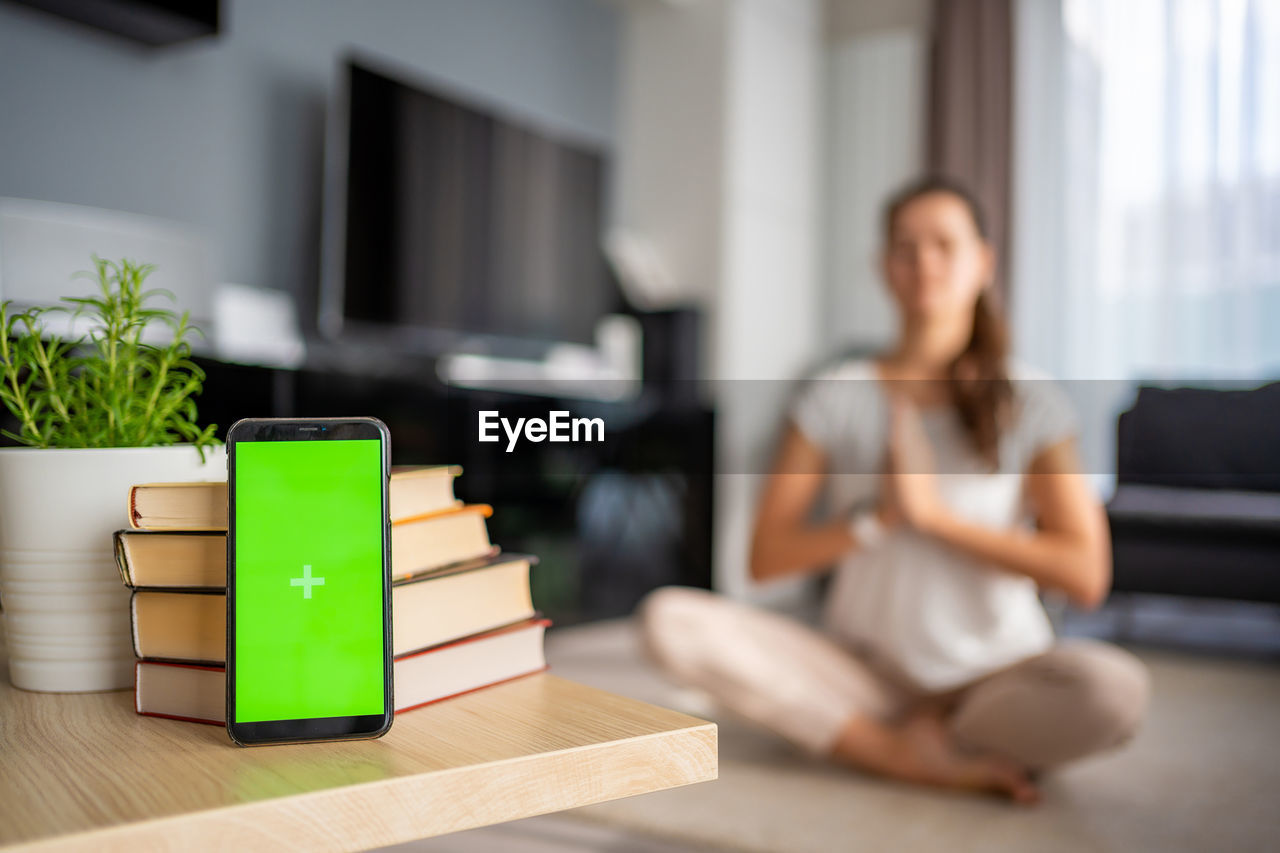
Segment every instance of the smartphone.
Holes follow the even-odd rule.
[[[324,418],[316,419],[243,419],[227,432],[228,474],[226,725],[232,740],[241,745],[375,738],[388,732],[393,718],[388,491],[390,436],[385,424],[375,418]]]

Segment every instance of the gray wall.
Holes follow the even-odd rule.
[[[290,290],[308,302],[318,278],[325,114],[339,57],[352,48],[477,102],[586,141],[611,145],[614,138],[619,11],[592,0],[223,0],[224,27],[221,36],[155,50],[19,6],[0,2],[0,195],[82,204],[182,220],[205,230],[211,242],[213,279]]]

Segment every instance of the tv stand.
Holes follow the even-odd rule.
[[[665,584],[711,587],[712,477],[714,414],[708,406],[687,394],[690,383],[676,383],[686,393],[671,393],[654,383],[642,384],[634,396],[617,400],[582,399],[547,385],[539,396],[497,388],[461,388],[441,382],[436,361],[389,355],[372,359],[366,349],[360,362],[340,358],[338,348],[309,348],[309,365],[295,370],[237,365],[210,359],[196,359],[208,374],[199,404],[201,423],[217,423],[221,435],[239,417],[374,415],[391,429],[393,464],[459,464],[464,472],[456,484],[459,498],[495,507],[489,526],[493,540],[505,549],[537,554],[541,561],[532,578],[536,605],[558,625],[626,615],[648,590]],[[477,411],[499,410],[505,418],[546,417],[551,409],[603,417],[608,427],[604,443],[557,444],[521,442],[517,452],[505,453],[501,445],[476,443]]]

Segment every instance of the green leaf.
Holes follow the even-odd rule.
[[[199,428],[195,398],[200,393],[205,374],[190,358],[189,334],[203,334],[190,323],[189,312],[148,306],[150,299],[176,300],[171,292],[157,288],[143,289],[143,283],[156,267],[126,259],[114,261],[92,256],[93,270],[76,275],[97,280],[98,296],[62,298],[59,304],[14,312],[10,302],[0,303],[0,401],[21,423],[20,432],[5,435],[30,446],[97,447],[193,441],[201,451],[215,443],[215,427]],[[80,337],[66,339],[45,333],[44,316],[53,312],[88,321],[89,331]],[[171,338],[161,347],[141,341],[142,331],[153,322],[170,330]]]

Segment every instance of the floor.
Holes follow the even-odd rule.
[[[1125,750],[1071,766],[1043,782],[1044,801],[1036,808],[1018,808],[991,797],[948,794],[914,788],[805,759],[780,740],[719,716],[703,697],[668,684],[643,662],[629,621],[601,623],[550,633],[547,654],[557,674],[720,722],[720,780],[392,848],[417,853],[481,853],[485,851],[612,851],[616,853],[722,850],[765,851],[827,851],[832,849],[1106,851],[1275,850],[1280,821],[1280,619],[1273,608],[1226,608],[1181,602],[1143,602],[1061,621],[1061,632],[1129,638],[1126,644],[1151,667],[1154,691],[1150,715],[1141,733]],[[1181,637],[1182,649],[1168,647]]]

